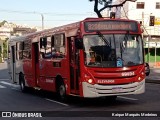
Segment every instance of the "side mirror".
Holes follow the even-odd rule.
[[[77,49],[83,49],[83,40],[79,38],[76,38],[75,41],[75,45]]]

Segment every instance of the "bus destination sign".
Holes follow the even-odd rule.
[[[88,32],[103,31],[105,30],[110,31],[118,31],[116,30],[120,31],[120,30],[124,31],[128,31],[137,32],[138,31],[138,27],[137,22],[131,21],[93,21],[91,22],[85,22],[84,25],[85,31]]]

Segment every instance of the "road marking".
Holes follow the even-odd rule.
[[[0,88],[7,88],[4,86],[0,85]]]
[[[14,88],[10,88],[17,91],[22,91],[20,89]]]
[[[45,99],[51,102],[57,103],[65,106],[70,106],[67,104],[63,103],[53,100],[46,98]]]
[[[0,81],[0,83],[14,87],[19,87],[19,85],[16,85],[8,82],[2,81]]]
[[[10,80],[8,79],[0,79],[0,81],[6,80]]]
[[[126,97],[122,96],[117,96],[120,98],[124,99],[131,100],[135,101],[138,100],[138,99]]]

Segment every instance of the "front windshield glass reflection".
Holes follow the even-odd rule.
[[[100,67],[116,67],[131,66],[138,65],[143,63],[143,57],[142,44],[142,40],[140,36],[139,35],[121,34],[112,34],[102,35],[101,33],[98,35],[85,35],[83,39],[84,48],[85,64],[85,65],[89,66]]]

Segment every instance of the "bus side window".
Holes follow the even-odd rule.
[[[42,44],[46,50],[47,44],[47,37],[44,37],[42,43]]]
[[[40,39],[40,50],[42,47],[42,43],[43,39],[41,37]]]
[[[42,54],[43,52],[42,58],[45,58],[46,49],[47,45],[47,37],[41,37],[40,40],[40,54]]]
[[[24,40],[24,44],[23,55],[23,59],[31,59],[31,42],[27,40],[25,42]]]
[[[52,58],[51,44],[51,36],[47,36],[46,39],[45,44],[44,42],[45,48],[45,52],[46,50],[45,57],[45,58],[49,58],[47,59]]]
[[[18,60],[22,60],[23,58],[23,57],[24,43],[22,42],[17,42],[16,45],[16,59]]]
[[[54,47],[54,36],[52,36],[51,39],[51,47]]]
[[[40,48],[46,48],[47,44],[47,37],[42,37],[44,38],[40,38]]]
[[[52,57],[55,58],[56,56],[56,54],[57,50],[55,49],[54,42],[54,36],[52,36],[51,39],[51,45]]]
[[[44,53],[45,52],[40,52],[40,58],[45,58]]]
[[[58,58],[63,58],[65,55],[65,35],[63,34],[57,34],[53,36],[55,37],[53,38],[52,39],[52,52],[56,53],[55,54],[55,55],[52,56]]]

